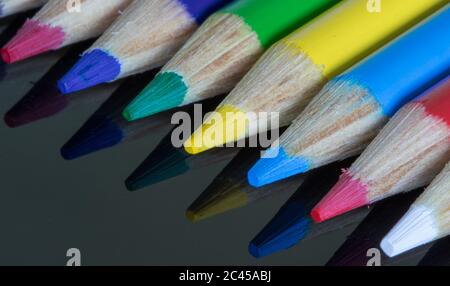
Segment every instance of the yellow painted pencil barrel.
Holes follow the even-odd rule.
[[[328,13],[288,36],[281,41],[292,48],[294,53],[305,53],[318,66],[322,67],[324,76],[330,78],[339,74],[341,67],[357,62],[361,59],[361,55],[366,55],[381,45],[380,40],[386,43],[396,35],[409,28],[411,24],[416,23],[448,1],[436,0],[379,0],[379,6],[374,9],[370,6],[371,0],[344,1],[332,9]]]

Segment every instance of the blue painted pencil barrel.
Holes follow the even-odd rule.
[[[350,80],[361,86],[367,88],[381,106],[385,115],[390,117],[403,105],[417,96],[449,73],[450,61],[450,37],[448,33],[450,22],[450,8],[448,6],[415,28],[353,68],[337,79]]]

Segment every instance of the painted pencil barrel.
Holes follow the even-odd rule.
[[[391,117],[399,108],[410,100],[419,95],[425,90],[447,75],[450,69],[450,38],[442,34],[450,22],[450,5],[426,21],[394,42],[348,72],[342,78],[356,81],[361,86],[367,88],[381,106],[384,114]]]
[[[310,20],[319,12],[339,2],[338,0],[318,0],[314,1],[296,0],[286,0],[282,1],[274,0],[241,0],[223,9],[221,13],[233,14],[242,18],[246,24],[250,26],[252,30],[256,33],[261,44],[264,48],[268,48],[277,40],[288,34],[296,28]]]

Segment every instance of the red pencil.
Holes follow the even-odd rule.
[[[417,99],[400,110],[356,162],[342,174],[339,181],[328,194],[312,211],[312,217],[317,222],[321,222],[362,206],[367,205],[402,192],[406,192],[429,184],[444,166],[450,158],[450,77],[448,77],[424,96]]]

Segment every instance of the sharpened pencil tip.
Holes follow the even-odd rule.
[[[155,114],[161,112],[175,108],[183,104],[184,99],[187,93],[187,86],[181,76],[173,72],[165,72],[157,75],[151,83],[126,107],[124,112],[124,116],[128,121],[132,121],[144,118]]]
[[[369,203],[368,192],[368,186],[358,179],[354,178],[347,170],[341,176],[339,181],[331,190],[314,208],[311,213],[311,216],[315,222],[320,223],[350,211],[368,204]]]
[[[35,20],[27,20],[21,29],[17,33],[12,40],[3,47],[0,53],[4,62],[8,63],[8,64],[17,62],[45,52],[59,48],[63,44],[65,37],[64,31],[60,28],[47,25]]]
[[[103,50],[95,49],[85,54],[81,58],[65,76],[58,81],[58,88],[62,94],[68,94],[89,88],[99,84],[113,81],[119,76],[121,68],[120,64],[117,59]]]
[[[298,174],[304,173],[310,170],[310,162],[303,158],[291,156],[286,153],[285,149],[281,147],[277,148],[272,148],[264,153],[264,158],[261,159],[252,167],[248,173],[248,178],[249,184],[257,188],[282,180]]]
[[[302,240],[304,239],[309,232],[312,221],[307,211],[303,205],[298,203],[287,203],[277,214],[252,241],[250,245],[253,247],[248,249],[251,254],[258,258],[270,255],[280,251],[288,249],[298,244]]]
[[[187,211],[186,212],[186,218],[190,221],[194,223],[195,223],[201,220],[201,216],[199,216],[194,212],[189,210]]]
[[[198,154],[216,147],[223,146],[228,143],[237,141],[244,138],[247,132],[248,124],[248,120],[246,114],[237,108],[230,105],[224,105],[212,113],[210,117],[207,118],[202,126],[196,130],[184,144],[185,151],[193,155]]]
[[[0,55],[3,61],[4,62],[8,64],[12,63],[11,56],[8,50],[4,48],[0,49]]]
[[[383,239],[380,245],[383,251],[390,257],[394,257],[399,255],[412,249],[433,241],[440,236],[436,221],[432,212],[430,209],[422,205],[413,205],[401,219]]]
[[[108,148],[116,145],[122,141],[124,136],[122,130],[111,120],[107,118],[95,118],[82,127],[61,149],[61,155],[67,160],[73,160],[100,150]]]

